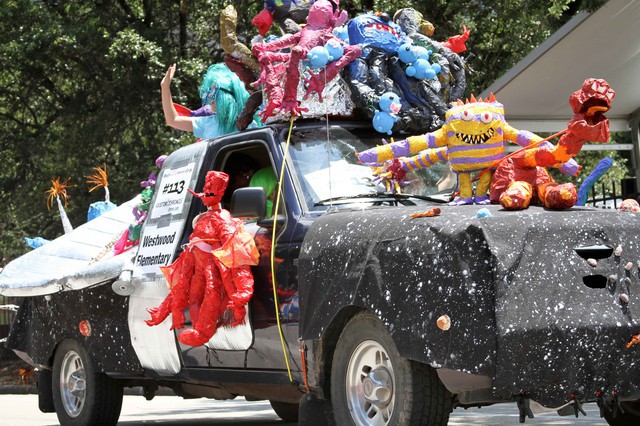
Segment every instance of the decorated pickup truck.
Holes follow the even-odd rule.
[[[635,213],[580,207],[555,212],[538,206],[511,212],[498,205],[447,206],[455,181],[445,164],[406,173],[409,184],[401,194],[382,191],[373,184],[372,168],[362,165],[356,155],[380,143],[367,125],[300,121],[293,127],[272,125],[189,145],[169,155],[159,173],[156,189],[138,246],[114,256],[110,245],[129,226],[134,200],[11,262],[0,274],[0,294],[24,297],[6,345],[38,369],[39,409],[56,412],[62,425],[116,424],[125,387],[141,386],[151,399],[161,385],[181,396],[226,399],[268,400],[283,419],[302,423],[376,425],[445,425],[453,408],[512,403],[520,422],[545,409],[578,416],[585,401],[597,401],[606,420],[613,425],[634,424],[640,419],[639,302],[640,221]],[[273,217],[265,217],[266,196],[262,188],[237,188],[228,208],[234,216],[248,218],[243,227],[252,235],[261,257],[252,270],[255,283],[245,318],[236,326],[222,319],[214,336],[202,346],[180,344],[170,319],[152,328],[148,309],[158,306],[170,292],[160,267],[169,265],[181,254],[192,230],[192,220],[204,209],[201,201],[187,190],[202,191],[208,170],[227,170],[241,155],[275,171],[280,189]],[[187,311],[186,328],[192,327]]]

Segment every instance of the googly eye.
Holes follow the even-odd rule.
[[[489,112],[483,112],[480,117],[480,121],[485,124],[489,124],[493,119],[493,114]]]
[[[471,121],[473,118],[473,114],[468,110],[464,110],[462,113],[462,117],[461,115],[462,120],[467,121]]]

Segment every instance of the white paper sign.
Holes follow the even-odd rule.
[[[158,274],[160,266],[168,266],[179,242],[184,224],[181,219],[172,220],[174,215],[179,215],[183,210],[187,192],[187,188],[191,181],[195,163],[191,163],[186,166],[175,169],[165,171],[161,180],[156,187],[157,194],[156,199],[140,239],[138,251],[134,260],[136,274]],[[157,219],[162,217],[162,219],[151,223],[151,219]]]
[[[164,174],[161,183],[154,189],[158,192],[153,209],[151,219],[157,218],[169,214],[175,214],[181,212],[188,191],[187,190],[194,168],[194,162],[187,165],[173,170],[167,170]]]
[[[304,178],[320,200],[337,197],[353,195],[372,192],[373,188],[371,184],[372,175],[371,168],[366,166],[350,164],[343,160],[331,162],[331,168],[320,169],[314,172],[305,174]]]

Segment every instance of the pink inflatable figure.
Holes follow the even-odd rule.
[[[257,58],[261,66],[260,78],[253,85],[264,83],[268,99],[268,103],[260,115],[263,120],[279,112],[289,112],[294,115],[299,115],[308,109],[300,107],[297,97],[297,90],[300,78],[299,65],[313,47],[323,46],[330,40],[334,40],[344,45],[344,53],[341,58],[329,64],[320,72],[305,80],[308,85],[305,98],[316,91],[322,101],[322,92],[326,83],[332,80],[342,68],[359,56],[361,52],[361,47],[346,45],[336,36],[332,32],[334,27],[341,25],[346,21],[347,15],[345,11],[339,12],[339,0],[332,1],[326,0],[316,0],[310,9],[306,20],[307,24],[301,31],[295,34],[287,34],[277,40],[267,43],[258,43],[253,46],[252,51]],[[281,82],[282,75],[286,76],[283,89]],[[291,53],[279,51],[287,48],[291,48]]]

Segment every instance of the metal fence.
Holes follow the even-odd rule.
[[[586,201],[585,205],[606,209],[617,209],[621,201],[628,198],[633,198],[638,200],[638,195],[635,183],[635,178],[622,179],[618,186],[615,181],[611,181],[611,191],[608,191],[604,182],[599,185],[600,192],[596,191],[597,184],[591,190],[590,198]]]

